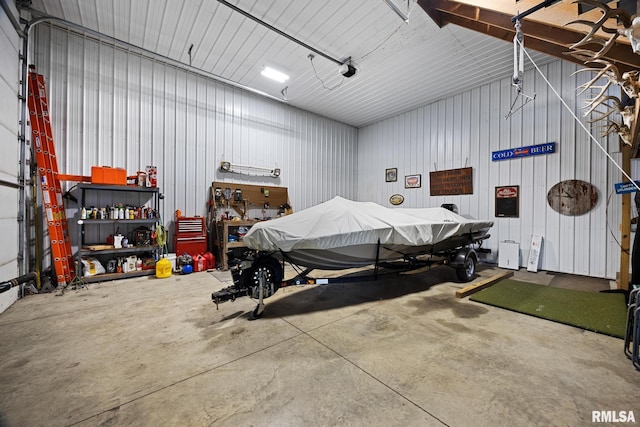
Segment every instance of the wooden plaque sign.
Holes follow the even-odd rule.
[[[584,181],[572,179],[559,182],[548,191],[547,198],[550,207],[561,214],[571,216],[576,216],[584,214],[592,209],[598,203],[598,190],[591,184]]]
[[[469,194],[473,194],[472,167],[455,169],[440,171],[430,172],[430,195],[433,196],[452,195]]]

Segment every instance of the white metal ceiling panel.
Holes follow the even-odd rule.
[[[414,1],[407,24],[382,0],[320,1],[302,0],[273,0],[269,2],[253,0],[228,0],[235,6],[305,44],[340,62],[350,57],[358,70],[355,76],[345,79],[338,70],[338,64],[265,27],[218,1],[116,0],[108,2],[96,0],[32,0],[32,9],[67,20],[134,45],[281,99],[296,107],[358,127],[366,125],[502,77],[512,73],[512,49],[511,44],[452,25],[439,28]],[[288,74],[291,78],[283,84],[270,81],[259,74],[264,66],[270,66]],[[530,52],[536,61],[548,62],[551,58]]]

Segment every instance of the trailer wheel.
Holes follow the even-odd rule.
[[[475,274],[476,266],[476,261],[475,256],[471,253],[466,256],[462,267],[456,268],[456,273],[459,280],[463,282],[468,282],[472,280]]]
[[[279,261],[271,257],[262,257],[255,260],[251,268],[249,269],[245,284],[249,289],[249,295],[253,298],[259,298],[260,272],[264,272],[266,280],[263,298],[267,298],[274,294],[278,290],[281,285],[283,277],[283,268]]]

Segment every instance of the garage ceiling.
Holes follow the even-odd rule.
[[[112,0],[19,0],[41,14],[54,16],[167,57],[239,84],[263,92],[299,108],[357,127],[361,127],[503,77],[510,77],[513,68],[510,17],[541,2],[529,0],[492,1],[490,7],[500,15],[506,29],[486,21],[487,10],[481,1],[464,1],[394,0],[393,6],[384,0],[332,0],[322,1],[300,0],[225,0],[229,3],[210,0]],[[576,18],[578,6],[559,3],[530,16],[546,21],[537,29],[542,31]],[[284,83],[273,82],[260,74],[265,65],[289,74],[290,79]],[[349,57],[358,71],[351,78],[343,77],[336,62],[326,58],[311,48],[341,63]],[[233,6],[308,46],[304,46],[238,12]],[[553,57],[528,49],[535,62],[541,64],[550,62]],[[525,46],[529,46],[527,28],[524,20]],[[408,22],[403,21],[402,14],[408,17]]]

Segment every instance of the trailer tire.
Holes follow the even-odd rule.
[[[266,277],[266,289],[263,297],[267,298],[274,294],[281,286],[283,278],[283,267],[279,261],[269,256],[265,256],[256,259],[251,267],[247,272],[247,276],[245,280],[245,284],[249,290],[249,296],[253,298],[258,298],[259,286],[259,274],[261,271],[265,273]]]
[[[472,252],[467,254],[464,260],[462,267],[456,268],[457,278],[462,282],[469,282],[474,278],[476,269],[476,261],[475,254]]]

